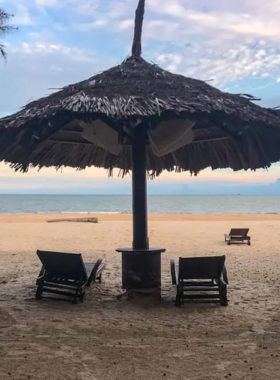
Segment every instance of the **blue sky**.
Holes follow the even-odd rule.
[[[147,0],[143,42],[144,57],[171,71],[203,80],[213,79],[212,84],[224,90],[237,93],[249,93],[261,98],[264,106],[280,106],[280,47],[279,43],[280,27],[280,0],[268,0],[264,2],[249,0],[228,0],[224,1],[202,0]],[[0,116],[15,112],[29,101],[51,93],[50,88],[57,88],[86,78],[102,70],[119,63],[129,54],[132,36],[134,12],[138,0],[0,0],[0,5],[8,12],[14,14],[13,24],[19,27],[19,31],[8,36],[5,40],[8,57],[8,63],[0,62]],[[38,176],[35,170],[26,175],[15,174],[6,166],[0,165],[1,191],[68,191],[102,191],[107,185],[106,173],[102,170],[92,169],[79,173],[66,169],[63,174],[50,170],[43,170]],[[201,173],[198,178],[190,178],[188,173],[173,175],[165,173],[150,186],[155,193],[165,184],[171,191],[192,186],[195,191],[214,191],[217,186],[227,192],[229,183],[232,191],[237,192],[261,186],[265,189],[280,178],[280,166],[275,166],[269,171],[259,171],[255,173],[233,173],[229,171],[211,172],[207,170]],[[123,181],[116,179],[110,180],[120,192],[130,192],[130,179]]]

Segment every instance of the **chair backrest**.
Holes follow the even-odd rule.
[[[43,251],[37,250],[37,254],[45,269],[48,275],[56,277],[67,278],[67,279],[87,281],[88,278],[83,260],[81,254],[78,254],[59,252]]]
[[[231,236],[239,236],[246,237],[249,231],[249,228],[235,228],[231,229],[231,230],[229,234]]]
[[[223,270],[225,262],[225,256],[212,256],[210,257],[199,257],[183,258],[179,258],[179,280],[210,279],[217,279],[221,277]]]

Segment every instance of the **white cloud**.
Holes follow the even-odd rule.
[[[279,79],[280,50],[277,39],[280,34],[279,18],[280,14],[279,0],[267,0],[266,4],[249,0],[228,0],[224,2],[214,2],[210,0],[172,0],[148,0],[146,6],[143,36],[143,49],[145,58],[157,63],[170,71],[205,80],[214,79],[213,85],[242,90],[242,79],[250,80],[253,88],[265,88]],[[23,16],[25,11],[28,17],[22,17],[21,23],[30,23],[33,18],[34,6],[40,4],[40,8],[55,5],[57,10],[56,23],[44,13],[44,28],[35,27],[31,30],[28,38],[19,36],[22,40],[20,44],[9,46],[8,53],[14,54],[9,59],[9,64],[23,54],[26,60],[30,59],[30,68],[34,65],[32,56],[38,57],[48,56],[48,72],[58,72],[65,66],[65,84],[74,81],[77,75],[73,76],[72,63],[92,62],[92,49],[97,40],[102,41],[102,46],[98,46],[98,56],[108,46],[105,60],[98,63],[98,69],[108,67],[108,61],[118,63],[129,51],[128,45],[132,39],[134,14],[137,1],[131,0],[102,1],[98,0],[66,0],[62,2],[54,0],[8,0],[20,9]],[[85,73],[81,79],[85,78],[87,73],[91,74],[98,70],[88,71],[87,67],[79,70]],[[79,32],[84,32],[87,43],[80,37]],[[30,96],[35,94],[31,85],[28,89]],[[36,19],[36,24],[42,24],[42,19]],[[17,74],[23,72],[23,68],[18,67]],[[69,62],[62,65],[62,61],[67,58]],[[114,50],[115,41],[118,47]],[[123,40],[123,48],[119,49]],[[59,18],[60,12],[64,17]],[[42,79],[46,71],[42,72]],[[83,48],[77,48],[80,44]],[[40,69],[36,67],[35,72]],[[50,77],[49,82],[53,82]]]
[[[94,29],[97,29],[106,27],[108,25],[108,21],[107,20],[103,20],[99,19],[101,20],[96,20],[92,22],[88,23],[82,23],[75,26],[76,29],[84,32],[88,32]]]
[[[31,38],[36,38],[34,39],[40,38],[41,34],[40,36],[40,33],[36,32],[30,32],[29,35]]]
[[[134,11],[138,2],[134,0],[116,0],[112,1],[92,0],[66,0],[62,3],[64,3],[64,8],[70,7],[76,11],[74,12],[84,15],[88,17],[95,17],[99,15],[106,16],[106,19],[110,20],[114,19],[118,19],[127,15],[131,15]]]
[[[213,46],[229,46],[232,42],[246,44],[255,40],[266,39],[274,40],[275,44],[280,32],[280,25],[278,21],[279,10],[280,8],[279,1],[269,0],[264,7],[257,4],[251,0],[242,2],[243,1],[230,0],[223,2],[215,2],[207,0],[197,2],[193,1],[174,0],[170,2],[166,0],[151,0],[147,3],[147,7],[150,11],[150,16],[148,29],[146,32],[149,38],[167,41],[178,42],[184,40],[201,41],[207,41]]]
[[[30,47],[29,43],[25,42],[23,42],[21,47],[23,52],[27,54],[31,54],[32,52],[31,48]]]
[[[0,97],[0,110],[3,114],[17,111],[19,107],[24,106],[28,101],[33,100],[51,93],[50,88],[60,88],[67,84],[85,79],[100,70],[102,63],[98,62],[94,55],[79,49],[57,43],[48,43],[44,41],[33,42],[25,41],[19,45],[10,47],[7,65],[0,61],[1,78]],[[5,88],[5,92],[1,90]]]
[[[65,7],[71,6],[74,11],[79,13],[93,16],[98,9],[99,7],[100,2],[99,1],[91,0],[72,0],[68,1],[65,1],[64,4]]]
[[[56,0],[35,0],[35,3],[39,5],[40,6],[46,6],[44,7],[50,6],[54,6],[58,4],[58,1]]]
[[[184,49],[181,55],[177,54],[160,54],[152,59],[171,71],[181,73],[185,75],[205,80],[210,79],[214,79],[214,83],[218,85],[223,85],[231,83],[243,78],[249,78],[253,76],[257,77],[268,78],[270,74],[279,72],[280,59],[280,55],[273,51],[273,48],[267,46],[267,52],[265,53],[261,46],[257,46],[252,50],[246,46],[238,45],[228,50],[222,47],[218,51],[209,49],[203,43],[199,46],[194,44],[190,47]]]
[[[72,49],[69,47],[61,45],[43,43],[33,43],[23,42],[20,46],[11,48],[11,52],[14,53],[24,53],[30,54],[43,53],[47,54],[52,53],[56,51],[59,51],[65,54],[69,54],[70,52],[74,52],[75,49]]]
[[[237,92],[245,92],[248,87],[263,90],[269,98],[271,92],[266,89],[273,84],[276,89],[280,82],[280,48],[278,40],[280,33],[280,0],[255,1],[251,0],[230,0],[224,1],[202,0],[147,0],[143,34],[143,49],[145,58],[159,64],[166,69],[189,76],[205,80],[214,79],[211,84],[231,89]],[[11,22],[19,26],[21,30],[5,40],[8,54],[8,64],[0,63],[1,80],[0,93],[0,116],[15,111],[29,101],[51,93],[50,88],[60,88],[67,84],[82,80],[119,62],[127,53],[132,39],[134,16],[137,0],[0,0],[1,5],[16,17]],[[279,90],[277,94],[271,95],[271,101],[278,104]],[[35,185],[43,177],[35,175],[33,180]],[[279,177],[279,167],[274,173],[275,178]],[[24,177],[28,186],[30,177]],[[189,178],[188,173],[179,178]],[[73,173],[69,173],[69,177],[74,178]],[[250,178],[246,172],[245,177]]]
[[[12,19],[12,23],[17,26],[27,25],[31,25],[33,22],[28,8],[24,5],[20,3],[16,5],[16,9],[14,18]]]
[[[123,20],[118,23],[117,28],[121,30],[126,30],[132,27],[134,22],[132,19],[126,19],[128,20]]]

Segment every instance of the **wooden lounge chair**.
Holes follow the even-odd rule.
[[[177,271],[174,260],[170,261],[171,269],[172,285],[177,285],[177,292],[175,302],[175,306],[181,306],[185,300],[195,300],[217,302],[226,307],[228,303],[227,294],[227,286],[228,282],[227,273],[225,265],[225,256],[213,256],[211,257],[201,257],[179,258],[179,266]]]
[[[101,258],[95,263],[84,263],[83,259],[81,254],[66,253],[43,251],[38,250],[37,254],[43,265],[36,282],[37,288],[36,295],[36,299],[40,299],[43,292],[50,293],[72,298],[74,303],[76,303],[78,299],[82,302],[85,294],[85,288],[90,286],[92,282],[100,281],[98,282],[101,283],[102,277],[102,272],[105,266]]]
[[[231,229],[229,234],[224,234],[225,239],[225,243],[226,241],[228,245],[238,243],[242,243],[246,244],[251,245],[251,239],[249,235],[248,237],[249,228],[242,228],[236,229],[238,228],[234,228],[232,229]]]

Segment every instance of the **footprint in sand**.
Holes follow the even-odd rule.
[[[4,310],[0,308],[0,320],[1,322],[0,327],[0,331],[6,328],[8,328],[14,326],[16,324],[16,320],[15,319],[11,314]]]
[[[221,371],[225,371],[230,364],[231,366],[231,362],[229,361],[221,361],[220,363],[216,365],[216,368]]]
[[[77,375],[79,376],[79,380],[97,380],[97,378],[93,375],[92,374],[90,371],[82,371],[84,372],[79,372]]]

